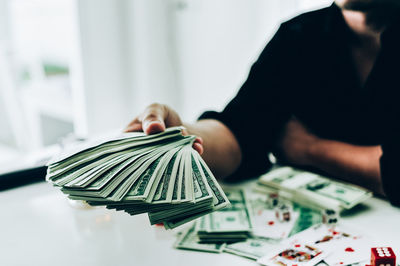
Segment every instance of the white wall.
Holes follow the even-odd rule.
[[[169,104],[179,112],[184,120],[192,121],[203,111],[209,109],[221,110],[235,94],[246,78],[250,67],[281,22],[305,10],[316,8],[331,4],[330,0],[317,1],[301,0],[192,0],[136,0],[127,2],[126,11],[126,24],[128,31],[128,41],[130,69],[130,81],[132,113],[137,114],[148,104],[155,101]]]
[[[178,111],[184,120],[193,121],[203,111],[207,109],[221,110],[236,93],[246,78],[250,67],[282,21],[306,9],[310,9],[330,4],[329,0],[314,2],[307,0],[139,0],[110,1],[106,0],[77,1],[79,12],[79,24],[81,41],[83,92],[79,92],[81,101],[76,108],[82,110],[76,113],[78,125],[86,125],[86,129],[80,130],[90,134],[126,125],[133,117],[141,112],[145,106],[153,102],[166,103]]]
[[[156,101],[168,104],[177,110],[184,120],[193,121],[203,111],[207,109],[221,110],[236,93],[246,78],[251,65],[257,58],[259,53],[274,33],[280,22],[304,10],[330,4],[331,0],[314,1],[310,0],[117,0],[77,0],[69,2],[65,0],[61,2],[68,6],[74,5],[75,10],[68,13],[74,23],[68,26],[66,32],[50,36],[31,30],[31,34],[38,34],[46,45],[55,45],[54,49],[55,53],[61,54],[70,64],[73,107],[72,114],[76,134],[85,136],[123,127],[149,103]],[[6,14],[3,5],[7,0],[0,0],[0,37],[9,28],[2,23]],[[40,3],[47,3],[51,6],[58,3],[51,0],[40,0]],[[34,0],[31,5],[32,12],[43,12],[37,9]],[[29,35],[19,35],[16,39],[29,39]],[[39,22],[51,24],[53,20],[45,21],[45,15]],[[45,49],[53,51],[51,47],[41,45]],[[56,44],[61,40],[65,40],[61,46]],[[74,38],[64,39],[72,34]],[[29,8],[23,12],[31,12]],[[24,0],[8,0],[14,1],[28,1]]]
[[[127,81],[130,74],[128,68],[129,62],[128,58],[129,50],[126,45],[127,33],[124,14],[124,1],[94,0],[88,0],[82,1],[76,0],[78,15],[78,23],[79,43],[78,52],[80,57],[75,60],[72,74],[76,130],[79,135],[97,134],[103,131],[121,127],[129,118],[129,109],[131,92]]]
[[[182,90],[179,80],[181,74],[177,66],[177,59],[180,52],[177,48],[176,39],[176,31],[174,23],[174,1],[168,0],[139,0],[131,1],[127,0],[125,8],[128,44],[128,57],[130,70],[129,75],[130,87],[132,95],[130,99],[131,103],[131,111],[132,117],[140,112],[144,107],[153,102],[160,102],[169,104],[180,110],[182,106]]]
[[[176,11],[175,22],[177,41],[180,78],[183,94],[183,117],[190,120],[195,119],[204,109],[222,109],[235,94],[246,78],[251,65],[256,59],[267,41],[273,34],[282,18],[289,13],[294,12],[296,6],[293,1],[233,0],[222,0],[218,1],[208,0],[201,1],[188,1],[184,9]],[[281,8],[285,5],[285,9]]]

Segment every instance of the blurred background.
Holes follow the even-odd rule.
[[[0,166],[16,162],[22,156],[51,147],[68,137],[82,138],[115,130],[119,131],[148,104],[155,101],[168,104],[176,110],[185,121],[194,121],[199,114],[208,109],[220,110],[236,93],[246,78],[250,67],[281,22],[305,11],[331,5],[331,0],[127,0],[0,0]]]

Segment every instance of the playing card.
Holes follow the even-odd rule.
[[[299,212],[291,212],[291,219],[288,221],[280,222],[276,216],[274,210],[264,209],[259,209],[254,212],[253,221],[255,225],[252,233],[256,236],[277,239],[287,238],[292,230],[299,216]]]
[[[306,243],[320,247],[327,247],[331,250],[334,250],[346,244],[344,243],[349,240],[357,236],[348,232],[351,230],[343,230],[338,227],[330,227],[323,224],[319,224],[313,226],[308,229],[301,232],[293,236],[287,240],[290,243],[301,242]]]
[[[257,262],[264,265],[271,266],[290,266],[294,265],[301,266],[311,266],[316,264],[325,258],[330,253],[322,248],[319,248],[315,246],[297,242],[294,242],[280,247],[276,249],[267,255],[258,260]]]
[[[282,243],[280,247],[259,260],[258,262],[265,265],[293,265],[297,264],[298,266],[313,265],[319,262],[329,256],[333,256],[331,261],[335,263],[340,263],[341,261],[335,259],[340,257],[342,248],[346,255],[343,262],[345,263],[353,261],[354,263],[364,259],[364,248],[360,248],[360,253],[358,246],[360,246],[363,239],[360,235],[354,233],[350,234],[351,230],[343,230],[338,227],[333,228],[322,224],[318,224],[291,237]],[[336,257],[332,255],[337,249],[339,252]],[[328,262],[329,265],[335,265]],[[354,257],[351,256],[352,253]]]
[[[328,257],[324,259],[327,264],[331,266],[342,266],[356,263],[367,260],[370,256],[371,246],[373,246],[372,241],[362,236],[355,235],[344,241],[338,245],[340,246],[332,253]]]

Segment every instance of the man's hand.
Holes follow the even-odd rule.
[[[164,131],[168,127],[178,126],[182,125],[182,121],[177,113],[169,107],[163,104],[153,103],[146,108],[143,113],[138,116],[131,121],[126,128],[124,132],[142,131],[148,134],[152,134]]]
[[[312,133],[300,122],[295,119],[291,119],[287,124],[277,144],[278,156],[293,165],[311,167],[322,171],[328,174],[336,177],[367,188],[379,194],[383,194],[382,184],[380,176],[380,167],[379,160],[382,154],[381,146],[360,146],[334,140],[324,139],[317,136]]]
[[[166,105],[155,103],[153,103],[146,108],[143,113],[138,116],[131,121],[128,125],[124,131],[127,132],[142,131],[148,134],[153,134],[164,131],[168,127],[179,126],[183,125],[183,124],[178,114],[171,108]],[[199,137],[197,137],[192,147],[200,154],[202,154],[204,150],[203,145],[203,140]],[[182,133],[186,135],[190,134],[185,129]]]
[[[305,166],[310,164],[310,157],[311,147],[320,139],[310,132],[300,121],[293,117],[286,125],[282,134],[277,144],[278,156],[285,160],[289,163],[301,166]]]
[[[201,155],[213,172],[215,176],[221,178],[231,175],[237,168],[241,161],[241,152],[239,144],[230,129],[218,120],[210,119],[204,119],[192,124],[184,124],[177,113],[169,107],[165,105],[155,103],[148,106],[143,113],[132,120],[126,128],[124,132],[142,131],[148,134],[152,134],[164,131],[168,127],[179,126],[183,125],[187,130],[181,133],[185,135],[190,134],[198,136],[193,144],[193,148]]]

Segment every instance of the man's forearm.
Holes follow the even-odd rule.
[[[222,123],[216,120],[210,119],[204,119],[206,120],[201,120],[193,124],[184,124],[188,131],[188,133],[201,137],[203,141],[204,152],[202,156],[213,172],[218,178],[223,178],[232,174],[238,167],[241,161],[241,151],[238,143],[235,137],[228,127],[227,127]]]
[[[143,112],[132,120],[125,129],[126,132],[142,131],[148,134],[153,134],[164,131],[168,127],[185,125],[187,133],[200,137],[202,139],[196,138],[193,144],[193,148],[200,153],[210,167],[213,172],[217,177],[222,178],[230,175],[239,167],[241,160],[241,151],[237,140],[229,128],[219,121],[212,119],[204,119],[192,124],[183,124],[178,114],[172,109],[169,106],[157,103],[153,103],[146,108]]]
[[[320,139],[310,146],[308,154],[308,165],[315,168],[342,179],[368,188],[376,193],[383,194],[380,172],[380,167],[379,160],[382,154],[381,146],[359,146],[331,140]]]

